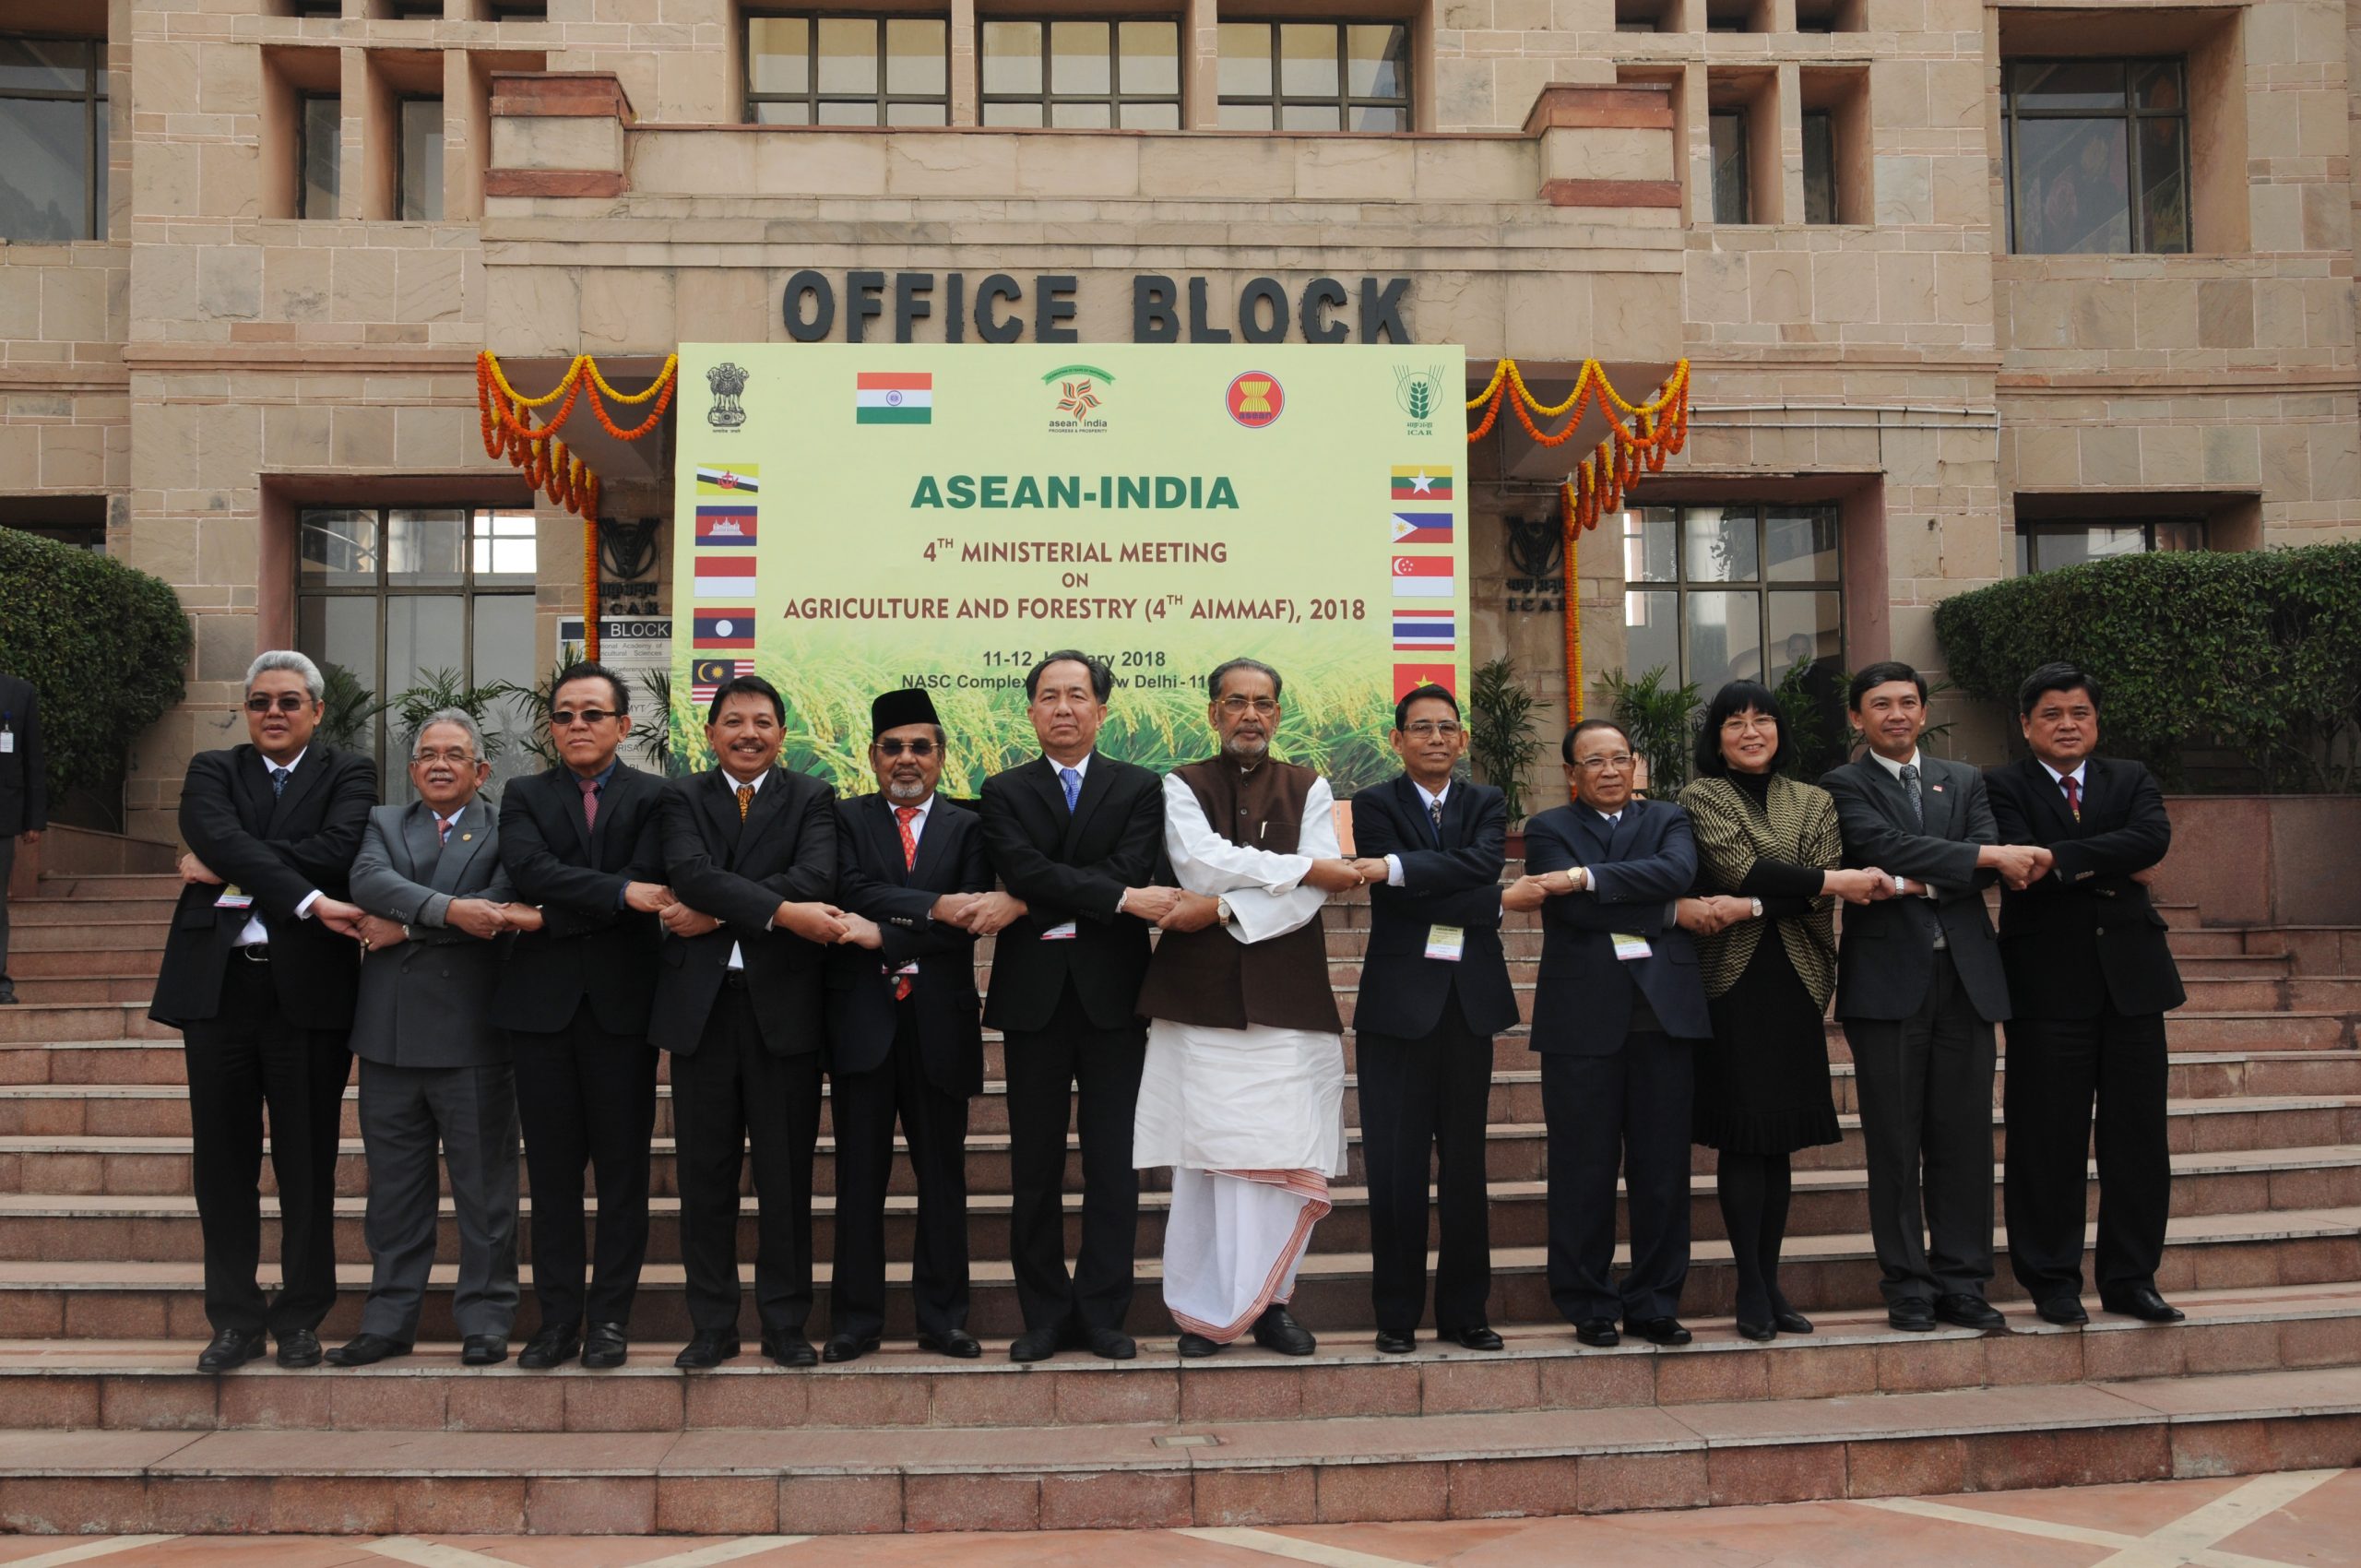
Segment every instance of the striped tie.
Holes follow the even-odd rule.
[[[742,784],[737,787],[736,794],[742,823],[746,819],[756,792],[755,787],[751,784]]]

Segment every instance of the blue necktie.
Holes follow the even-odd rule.
[[[1060,767],[1059,773],[1067,806],[1070,814],[1074,810],[1077,804],[1082,775],[1073,767]]]
[[[291,768],[274,766],[270,770],[275,797],[282,794],[287,782],[291,774]]]
[[[1441,849],[1443,807],[1441,799],[1430,799],[1428,803],[1428,814],[1430,824],[1430,828],[1437,847]]]

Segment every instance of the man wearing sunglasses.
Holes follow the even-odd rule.
[[[884,1212],[897,1118],[906,1140],[918,1201],[911,1286],[920,1348],[967,1360],[981,1354],[966,1325],[969,1301],[965,1146],[969,1099],[983,1087],[980,1004],[974,979],[975,937],[1006,924],[1022,907],[995,891],[979,816],[936,794],[944,761],[944,733],[927,691],[907,688],[881,695],[872,704],[872,765],[879,790],[838,801],[840,904],[847,934],[828,954],[826,1017],[831,1121],[836,1141],[836,1222],[830,1336],[821,1350],[825,1361],[846,1362],[877,1348],[884,1319]]]
[[[325,680],[310,658],[279,649],[255,659],[243,684],[248,742],[191,758],[179,803],[184,888],[172,921],[149,1016],[183,1030],[193,1137],[192,1179],[204,1241],[206,1313],[216,1334],[198,1360],[199,1371],[223,1372],[261,1356],[274,1335],[281,1366],[315,1366],[323,1357],[315,1331],[336,1297],[333,1210],[342,1098],[351,1062],[348,1042],[357,993],[362,909],[346,900],[349,878],[378,788],[372,759],[317,742]],[[259,1177],[266,1104],[279,1207],[281,1291],[267,1301],[256,1280],[260,1246]]]
[[[648,1241],[650,1168],[658,1051],[647,1041],[662,910],[675,901],[664,880],[659,820],[665,780],[623,762],[619,750],[633,728],[624,682],[601,663],[578,662],[562,671],[552,690],[548,735],[558,765],[509,783],[500,800],[499,854],[520,900],[540,907],[543,926],[517,937],[491,1011],[510,1039],[533,1206],[532,1265],[540,1327],[517,1359],[521,1368],[543,1371],[580,1356],[586,1368],[617,1368],[627,1359],[629,1320]],[[594,1170],[598,1200],[595,1250],[585,1259],[585,1169]]]

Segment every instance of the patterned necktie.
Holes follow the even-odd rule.
[[[1076,808],[1081,782],[1081,773],[1071,767],[1060,767],[1059,774],[1070,814]]]
[[[436,820],[439,841],[447,845],[447,838],[457,816],[457,813],[452,817],[446,818],[437,814]]]
[[[737,787],[736,795],[742,824],[746,820],[756,792],[755,787],[751,784],[742,784]]]
[[[913,832],[913,824],[920,808],[911,806],[895,807],[907,870],[914,869],[917,849],[917,840]],[[897,1002],[906,1000],[911,995],[913,987],[912,977],[905,974],[896,976],[893,998]]]
[[[2060,781],[2065,792],[2070,814],[2076,822],[2080,822],[2080,798],[2082,790],[2080,782],[2075,777],[2069,775],[2063,777]]]
[[[1906,765],[1900,767],[1899,776],[1910,803],[1915,819],[1922,829],[1925,825],[1923,800],[1919,770],[1916,766]]]
[[[1430,799],[1428,803],[1428,814],[1437,843],[1440,847],[1442,833],[1443,808],[1442,801],[1438,798]]]
[[[291,768],[275,766],[270,770],[272,784],[275,797],[282,794],[287,782],[291,774]]]
[[[580,790],[587,827],[595,829],[599,794],[599,780],[577,778],[576,781]]]

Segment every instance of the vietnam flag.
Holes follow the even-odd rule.
[[[1394,667],[1393,696],[1396,702],[1412,690],[1426,684],[1439,685],[1456,694],[1456,668],[1453,664],[1396,663]]]

